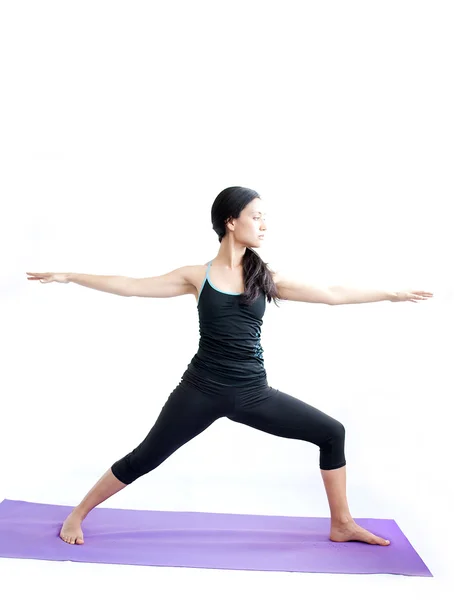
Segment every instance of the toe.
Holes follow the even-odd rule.
[[[370,536],[368,536],[365,541],[369,544],[378,544],[379,542],[378,538],[376,536],[372,535]]]
[[[375,538],[375,543],[381,545],[388,545],[389,543],[389,541],[382,538],[378,536],[374,536]]]

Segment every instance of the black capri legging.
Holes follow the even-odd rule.
[[[170,395],[153,426],[145,438],[136,448],[112,465],[112,472],[122,483],[129,484],[157,467],[179,448],[205,430],[215,421],[221,417],[226,417],[231,420],[280,437],[303,440],[319,446],[320,451],[319,467],[324,470],[336,469],[346,465],[344,452],[345,436],[344,426],[338,421],[317,409],[298,399],[269,386],[266,380],[258,384],[243,386],[228,386],[214,382],[183,379]]]

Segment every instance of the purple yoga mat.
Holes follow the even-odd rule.
[[[96,508],[89,513],[83,524],[85,545],[70,545],[58,538],[61,525],[73,507],[4,499],[0,504],[0,557],[102,563],[243,570],[371,574],[382,573],[433,577],[394,520],[365,518],[354,519],[358,524],[392,542],[389,546],[371,545],[359,542],[336,543],[329,540],[330,518],[306,517],[116,509],[112,508]]]

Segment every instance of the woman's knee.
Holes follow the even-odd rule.
[[[323,432],[319,445],[321,449],[343,448],[345,441],[345,428],[343,424],[335,419],[330,419],[330,420]]]
[[[345,428],[343,424],[337,420],[333,419],[330,423],[324,442],[320,444],[320,468],[324,470],[335,469],[345,465],[346,464],[345,455]]]
[[[330,422],[328,437],[332,439],[335,438],[344,441],[345,439],[345,427],[340,421],[333,419],[331,423]]]

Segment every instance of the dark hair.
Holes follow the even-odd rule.
[[[277,306],[278,292],[272,277],[273,272],[254,250],[250,248],[246,248],[242,264],[243,268],[245,287],[240,302],[249,305],[255,301],[263,290],[269,302],[274,301]],[[245,187],[233,186],[225,189],[218,194],[211,208],[211,217],[213,229],[218,235],[219,242],[221,242],[227,231],[226,223],[232,218],[239,218],[241,211],[253,200],[260,197],[256,191]]]

